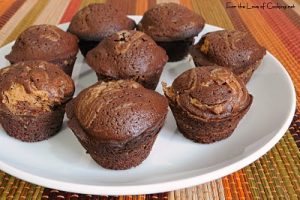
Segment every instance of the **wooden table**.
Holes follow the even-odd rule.
[[[236,29],[250,32],[258,42],[267,48],[287,69],[295,84],[297,95],[297,110],[292,125],[277,145],[264,156],[252,164],[234,173],[220,179],[204,184],[190,188],[158,194],[133,196],[110,197],[73,194],[42,187],[26,182],[0,171],[0,199],[7,199],[266,199],[300,199],[300,115],[299,111],[300,85],[300,0],[294,0],[180,0],[172,0],[174,2],[180,3],[202,15],[208,24],[213,24],[228,29]],[[0,47],[13,40],[26,28],[31,25],[44,23],[53,24],[68,22],[77,10],[93,2],[100,2],[104,4],[105,0],[80,0],[0,0]],[[158,3],[171,1],[171,0],[108,0],[112,4],[125,9],[128,14],[141,15],[150,7]],[[289,5],[294,8],[280,9],[276,8],[270,9],[253,9],[241,8],[245,6],[260,5],[265,2],[274,5]],[[238,6],[233,9],[232,5]]]

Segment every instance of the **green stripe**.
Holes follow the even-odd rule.
[[[223,5],[219,0],[215,1],[199,0],[191,0],[192,6],[194,11],[200,14],[206,21],[206,23],[222,27],[226,29],[233,30],[234,26],[231,21]]]
[[[290,198],[290,199],[297,199],[297,197],[295,198],[295,194],[296,194],[293,188],[293,185],[290,179],[291,178],[286,170],[287,170],[285,164],[286,166],[286,164],[283,160],[279,152],[280,151],[282,151],[281,143],[280,141],[273,149],[274,151],[272,152],[274,156],[276,162],[280,173],[281,178],[282,177],[284,184],[285,187]],[[286,136],[285,135],[283,139],[285,139]]]
[[[7,183],[1,196],[1,200],[6,200],[10,190],[15,180],[15,177],[11,176],[10,177]]]

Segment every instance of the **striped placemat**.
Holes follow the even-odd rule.
[[[260,159],[239,171],[217,180],[208,183],[185,189],[158,194],[131,196],[95,196],[69,193],[39,186],[26,182],[0,171],[0,200],[9,199],[106,199],[222,199],[300,199],[300,115],[299,111],[300,107],[299,101],[300,97],[300,0],[215,0],[211,1],[203,0],[87,0],[0,0],[0,47],[13,40],[26,28],[31,25],[40,23],[57,24],[68,22],[77,10],[93,2],[103,3],[108,1],[118,7],[122,8],[129,14],[136,14],[141,15],[150,7],[158,3],[170,1],[180,3],[201,14],[208,23],[228,29],[236,29],[250,32],[256,39],[260,43],[268,49],[285,66],[292,78],[297,92],[297,111],[291,126],[279,143]],[[263,3],[276,6],[294,5],[294,8],[285,9],[281,8],[265,9],[229,8],[231,5],[242,6],[262,5]]]

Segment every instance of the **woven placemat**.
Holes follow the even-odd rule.
[[[7,199],[128,199],[251,199],[300,199],[300,119],[297,111],[291,126],[279,143],[261,158],[252,164],[234,173],[220,179],[194,187],[158,194],[130,196],[98,196],[75,194],[42,187],[26,182],[0,171],[0,200]],[[228,29],[236,29],[250,32],[256,39],[260,43],[279,59],[288,71],[292,78],[297,92],[297,107],[299,112],[300,78],[299,68],[300,64],[300,11],[299,0],[268,0],[271,4],[288,5],[295,5],[294,9],[250,9],[226,8],[227,0],[216,0],[212,1],[202,0],[172,0],[174,2],[180,3],[201,14],[208,23]],[[0,46],[14,40],[24,29],[33,24],[47,23],[56,24],[68,22],[77,10],[91,3],[96,2],[104,3],[106,0],[66,0],[62,1],[54,0],[49,1],[29,0],[0,0]],[[129,14],[143,14],[145,10],[157,3],[169,2],[170,0],[107,0],[112,4],[123,9]],[[262,0],[230,0],[231,4],[256,5],[261,4]]]

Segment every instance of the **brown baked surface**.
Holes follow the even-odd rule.
[[[219,119],[232,116],[249,106],[251,98],[244,84],[240,80],[235,77],[233,73],[224,67],[209,66],[207,67],[193,68],[185,72],[176,78],[173,83],[172,86],[165,90],[166,94],[169,98],[187,111],[192,115],[203,120]]]
[[[205,67],[193,68],[183,73],[174,80],[172,86],[168,87],[164,86],[164,92],[168,99],[179,130],[188,138],[201,143],[209,143],[223,139],[229,136],[233,131],[240,120],[248,110],[252,102],[252,96],[248,94],[248,92],[243,82],[231,72],[228,68],[217,66],[203,66]]]
[[[44,60],[50,62],[54,60],[64,59],[72,57],[75,57],[78,51],[78,44],[77,46],[78,39],[73,35],[69,33],[64,31],[53,25],[35,25],[30,27],[24,31],[20,34],[12,48],[12,50],[9,54],[5,56],[11,63],[15,63],[20,61],[33,60]]]
[[[136,82],[128,80],[119,80],[121,81],[104,82],[94,85],[82,91],[74,100],[74,114],[88,135],[99,140],[106,141],[124,141],[136,137],[148,129],[156,125],[160,120],[166,116],[167,110],[167,100],[160,94],[154,91],[146,89]]]
[[[237,31],[237,30],[232,31],[224,30],[212,32],[205,34],[197,44],[192,47],[190,52],[193,58],[196,65],[197,66],[217,65],[221,66],[230,67],[237,75],[247,70],[247,66],[251,65],[258,61],[262,59],[266,52],[265,48],[259,45],[256,41],[251,35],[246,32]]]
[[[53,110],[55,107],[65,103],[71,98],[74,92],[74,84],[71,78],[67,75],[56,65],[43,61],[27,61],[23,62],[20,62],[5,68],[0,69],[0,111],[9,112],[15,115],[36,115]]]
[[[146,11],[142,19],[138,25],[138,30],[142,31],[149,35],[156,41],[171,41],[182,40],[193,37],[198,35],[199,32],[204,28],[205,22],[203,18],[199,15],[185,7],[181,5],[174,3],[161,3]]]
[[[136,81],[148,88],[155,89],[162,71],[168,59],[165,51],[155,43],[151,37],[142,32],[136,31],[120,31],[106,38],[95,48],[88,53],[86,58],[89,65],[101,76],[100,79],[105,80],[131,79]]]
[[[110,4],[90,4],[82,9],[72,18],[68,31],[78,36],[80,39],[100,41],[101,39],[121,30],[130,30],[135,28],[135,23],[132,19],[128,18],[124,12],[114,7]]]

